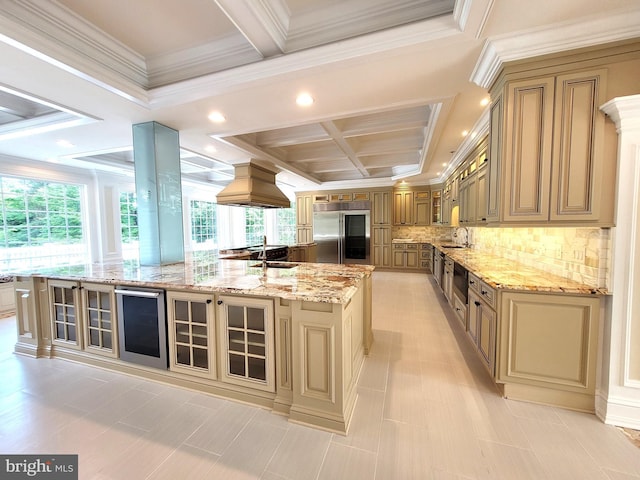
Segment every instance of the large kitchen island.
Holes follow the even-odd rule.
[[[289,420],[344,434],[348,429],[356,401],[356,384],[359,372],[373,340],[371,328],[371,266],[275,262],[265,265],[255,260],[221,260],[211,252],[191,255],[185,262],[162,266],[141,266],[135,261],[62,267],[16,276],[16,318],[18,330],[16,353],[40,357],[59,357],[258,405],[287,416]],[[134,328],[125,323],[155,316],[161,332],[149,334],[156,326]],[[138,340],[149,337],[158,339],[162,356],[137,345]],[[152,307],[134,308],[138,294],[142,300],[153,297]],[[143,361],[131,360],[127,350],[133,350]],[[146,355],[156,363],[144,362]]]

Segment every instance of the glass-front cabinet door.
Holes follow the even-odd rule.
[[[95,353],[116,358],[118,357],[118,342],[116,314],[116,300],[113,286],[88,283],[82,283],[81,290],[84,320],[83,325],[85,350]]]
[[[170,355],[169,368],[174,371],[212,379],[216,378],[215,320],[215,314],[212,295],[189,292],[181,292],[167,291],[168,328],[169,350]]]
[[[77,349],[82,349],[82,325],[79,321],[79,282],[60,280],[48,280],[49,299],[52,327],[52,344]]]
[[[218,313],[220,321],[221,336],[224,349],[222,356],[222,380],[227,382],[275,392],[274,345],[273,331],[274,321],[274,311],[273,300],[228,296],[220,296],[218,303]]]

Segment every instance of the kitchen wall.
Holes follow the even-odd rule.
[[[471,242],[475,248],[537,268],[547,272],[569,278],[594,287],[610,287],[610,282],[611,230],[599,228],[576,228],[568,227],[546,228],[503,228],[478,227],[471,228],[470,236]]]

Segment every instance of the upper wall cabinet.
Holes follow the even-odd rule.
[[[405,226],[413,225],[414,221],[414,215],[413,211],[414,205],[414,191],[393,191],[393,224],[396,225],[407,225]]]
[[[545,74],[536,76],[533,69],[523,74],[522,69],[515,75],[506,69],[491,89],[492,104],[490,114],[489,170],[486,176],[487,221],[509,224],[525,224],[545,222],[570,224],[583,223],[605,226],[613,225],[615,170],[615,154],[610,159],[605,146],[605,117],[598,107],[607,100],[607,68],[568,71],[566,66],[554,69],[548,66],[538,71]]]
[[[389,191],[378,191],[372,192],[372,225],[391,225],[391,199],[392,193],[390,189]]]

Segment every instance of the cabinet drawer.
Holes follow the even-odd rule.
[[[495,290],[487,285],[484,281],[480,281],[480,293],[483,299],[489,306],[495,310],[495,303],[496,297]]]
[[[407,250],[417,250],[418,248],[418,244],[407,244],[406,246]]]
[[[396,250],[405,250],[406,248],[406,244],[397,243],[393,243],[393,249]]]
[[[481,293],[480,290],[480,279],[476,276],[473,273],[469,272],[468,281],[468,288],[479,294]]]

